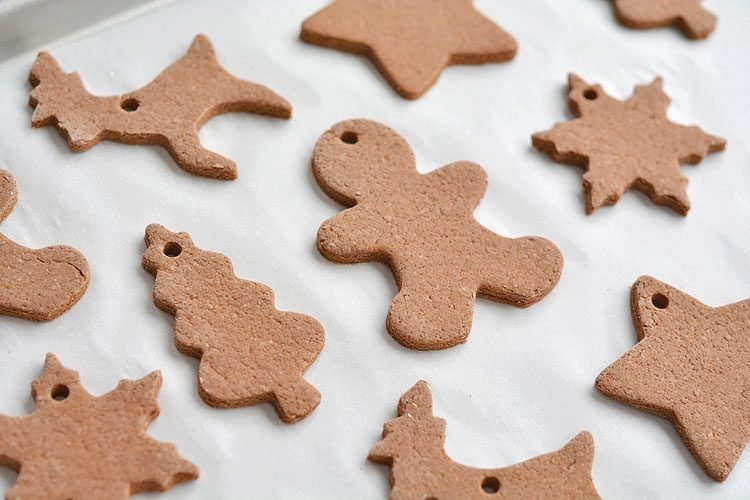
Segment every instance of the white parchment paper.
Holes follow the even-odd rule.
[[[476,0],[477,7],[515,36],[521,45],[517,58],[509,64],[448,68],[433,89],[415,103],[398,97],[364,58],[304,44],[297,39],[301,21],[328,2],[321,0],[224,0],[213,2],[186,0],[163,5],[115,25],[48,46],[66,71],[80,71],[89,90],[98,94],[124,93],[144,85],[186,51],[195,33],[208,34],[221,62],[234,75],[267,85],[293,102],[294,118],[287,121],[236,113],[215,118],[200,131],[205,146],[238,161],[240,178],[233,183],[203,179],[180,170],[162,148],[102,143],[86,153],[72,154],[53,128],[31,130],[26,77],[36,54],[28,53],[0,65],[0,162],[17,177],[21,201],[0,229],[12,239],[31,247],[68,243],[85,253],[91,266],[91,286],[79,304],[56,321],[42,324],[0,317],[0,414],[20,415],[31,411],[30,381],[40,373],[46,351],[55,352],[68,367],[80,370],[84,386],[97,395],[112,389],[121,378],[138,378],[155,369],[163,370],[162,413],[149,430],[159,440],[175,442],[182,454],[201,467],[201,479],[179,486],[158,498],[387,498],[388,468],[366,462],[367,451],[378,440],[383,422],[394,417],[398,397],[420,378],[431,382],[436,413],[448,420],[447,452],[469,466],[506,466],[561,447],[580,430],[591,430],[596,441],[593,479],[603,498],[744,498],[750,490],[750,456],[743,457],[726,483],[713,483],[701,470],[669,422],[602,397],[592,388],[595,376],[636,342],[628,302],[630,284],[641,274],[651,274],[715,306],[750,297],[750,3],[736,0],[708,0],[703,3],[720,17],[717,31],[707,41],[691,42],[674,30],[632,31],[618,25],[606,0]],[[380,264],[340,265],[325,260],[314,247],[318,225],[342,209],[319,190],[310,172],[313,143],[331,124],[354,116],[382,121],[403,134],[415,150],[421,172],[459,160],[477,161],[489,174],[489,188],[475,215],[483,225],[506,236],[542,235],[557,243],[565,256],[565,269],[558,287],[540,303],[526,310],[478,299],[469,343],[446,351],[425,353],[403,349],[385,332],[385,315],[396,288],[390,272]],[[268,284],[276,291],[278,308],[312,314],[326,327],[326,347],[306,376],[324,394],[320,407],[303,422],[283,425],[268,405],[221,411],[203,404],[196,391],[197,361],[175,351],[172,338],[173,317],[156,309],[151,300],[153,277],[140,268],[144,229],[150,221],[189,232],[200,247],[228,254],[239,276]],[[569,118],[565,95],[566,74],[572,70],[621,99],[630,95],[633,86],[662,75],[673,102],[668,115],[679,123],[699,123],[707,132],[728,138],[728,149],[684,170],[693,207],[686,219],[632,191],[615,206],[585,216],[579,168],[556,164],[530,147],[530,135]],[[11,486],[16,473],[0,468],[0,491]]]

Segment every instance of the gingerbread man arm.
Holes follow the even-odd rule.
[[[445,201],[444,205],[455,209],[458,216],[464,215],[470,216],[485,194],[488,182],[487,175],[482,167],[474,163],[466,161],[460,161],[448,165],[426,174],[428,181],[438,187]]]
[[[549,240],[539,237],[526,237],[515,239],[503,238],[483,228],[484,251],[481,255],[481,262],[475,263],[481,270],[478,294],[500,301],[523,307],[532,305],[544,298],[558,284],[563,268],[563,257],[559,249]],[[497,265],[497,262],[513,262],[513,265]]]
[[[368,224],[369,220],[375,222],[376,215],[360,206],[354,206],[325,221],[318,230],[317,239],[317,245],[319,250],[326,258],[344,263],[351,263],[364,262],[376,259],[381,260],[387,257],[387,253],[383,248],[383,242],[375,224]]]

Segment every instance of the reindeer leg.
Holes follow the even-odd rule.
[[[198,175],[223,180],[232,180],[237,178],[237,168],[234,162],[218,154],[205,149],[200,143],[197,133],[169,137],[164,145],[180,167],[189,172]]]

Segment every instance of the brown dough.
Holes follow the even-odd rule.
[[[317,407],[320,401],[320,393],[303,378],[303,374],[320,353],[324,345],[324,329],[318,321],[302,314],[278,311],[274,306],[274,292],[265,285],[236,278],[230,259],[224,255],[206,251],[196,247],[187,233],[173,233],[157,223],[147,226],[145,240],[148,247],[143,257],[143,267],[156,277],[153,298],[159,308],[175,316],[174,336],[176,347],[183,353],[200,359],[198,380],[200,397],[210,406],[225,408],[252,405],[262,402],[272,402],[283,422],[292,423],[305,417]]]
[[[291,118],[291,105],[284,99],[266,87],[235,78],[218,64],[211,42],[204,35],[197,35],[187,54],[164,71],[145,87],[121,96],[100,97],[87,93],[78,73],[64,73],[54,58],[46,52],[40,53],[28,78],[34,88],[30,95],[30,105],[35,108],[32,118],[33,128],[54,125],[66,139],[70,148],[77,152],[88,150],[103,139],[130,144],[153,144],[165,147],[180,167],[196,175],[228,180],[237,178],[237,168],[234,162],[201,146],[197,130],[206,122],[218,114],[241,111],[282,118]]]
[[[199,472],[196,466],[179,456],[174,445],[160,442],[145,434],[147,427],[160,413],[156,399],[162,382],[160,371],[156,371],[137,381],[123,379],[113,391],[99,397],[91,396],[80,383],[79,374],[63,367],[54,355],[48,353],[41,377],[32,383],[32,395],[36,407],[32,414],[20,417],[0,416],[0,464],[20,471],[16,483],[6,494],[7,500],[36,499],[125,499],[136,493],[147,491],[166,491],[178,482],[197,479]]]
[[[648,85],[636,87],[634,95],[626,101],[619,101],[607,95],[600,85],[590,85],[572,73],[569,77],[569,106],[576,119],[555,125],[553,129],[532,135],[532,143],[537,149],[551,156],[554,161],[583,167],[587,171],[582,179],[586,198],[586,212],[590,214],[603,205],[614,205],[626,190],[634,188],[646,193],[654,203],[668,206],[682,215],[686,215],[691,205],[686,193],[687,179],[681,175],[680,164],[698,164],[707,154],[723,150],[726,143],[724,139],[706,134],[698,126],[682,126],[669,121],[666,114],[670,99],[662,91],[662,79],[658,78]]]
[[[367,56],[401,97],[414,100],[426,92],[436,81],[445,67],[452,64],[477,64],[508,61],[515,56],[517,49],[515,40],[494,23],[474,9],[472,0],[338,0],[307,19],[302,26],[301,37],[304,42]]]
[[[701,0],[614,0],[615,13],[619,21],[626,26],[635,29],[647,29],[672,25],[677,25],[690,39],[705,39],[714,29],[718,18],[701,6]]]
[[[504,238],[481,226],[471,215],[486,190],[487,176],[480,166],[467,162],[457,162],[425,175],[417,173],[413,151],[403,138],[386,126],[370,121],[354,120],[340,123],[325,132],[316,145],[313,158],[313,170],[318,183],[330,197],[350,208],[324,223],[318,231],[318,248],[327,259],[342,263],[381,261],[392,269],[400,291],[391,305],[387,321],[388,332],[402,345],[417,349],[444,349],[466,341],[471,325],[476,295],[522,307],[528,306],[542,299],[558,283],[564,259],[555,245],[541,237]]]
[[[48,321],[56,318],[71,308],[83,295],[89,285],[89,268],[85,257],[75,249],[65,246],[54,246],[41,249],[32,249],[21,246],[0,233],[0,314],[13,316],[36,321]],[[0,170],[0,223],[8,216],[14,207],[18,196],[15,180],[9,172]]]
[[[431,391],[426,381],[420,381],[402,396],[398,405],[398,418],[385,423],[381,441],[367,455],[370,461],[391,466],[391,500],[420,500],[429,498],[443,500],[485,500],[489,498],[538,499],[554,498],[563,499],[599,499],[591,475],[595,444],[590,433],[582,431],[561,450],[543,455],[512,466],[496,469],[483,469],[468,467],[451,460],[444,451],[446,424],[444,419],[433,416]]]
[[[750,299],[730,305],[714,308],[701,303],[692,297],[652,277],[644,276],[636,281],[631,290],[631,305],[634,322],[638,332],[638,344],[600,374],[596,381],[596,387],[607,396],[642,410],[670,419],[700,465],[711,478],[723,482],[732,470],[750,439]]]

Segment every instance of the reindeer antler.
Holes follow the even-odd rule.
[[[181,168],[193,174],[220,179],[235,179],[237,175],[236,164],[227,158],[207,150],[201,146],[198,134],[199,127],[215,115],[236,111],[240,111],[281,118],[291,118],[292,108],[287,101],[266,87],[238,79],[219,66],[211,42],[204,35],[197,35],[187,54],[170,66],[145,87],[121,96],[98,97],[87,92],[77,72],[65,74],[53,57],[47,53],[40,53],[32,68],[28,81],[35,87],[30,94],[30,104],[35,110],[32,117],[32,126],[39,127],[55,124],[73,151],[85,151],[104,139],[130,144],[153,144],[165,147]]]

